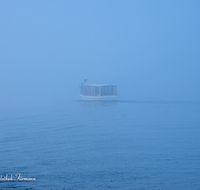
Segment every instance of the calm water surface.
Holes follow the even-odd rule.
[[[77,189],[137,189],[135,190],[150,189],[182,190],[186,189],[195,190],[200,189],[200,103],[182,102],[127,102],[123,101],[113,102],[89,102],[75,101],[67,105],[65,109],[47,110],[31,112],[0,115],[0,175],[21,173],[22,177],[36,177],[36,182],[0,182],[0,189]]]

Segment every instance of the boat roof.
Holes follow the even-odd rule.
[[[82,86],[115,86],[117,85],[109,84],[82,84]]]

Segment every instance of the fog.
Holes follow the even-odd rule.
[[[51,106],[56,105],[65,105],[69,102],[79,100],[79,86],[86,76],[91,83],[99,83],[116,84],[118,88],[119,100],[149,101],[200,101],[200,16],[200,1],[118,1],[114,0],[108,1],[47,1],[0,1],[0,110]]]

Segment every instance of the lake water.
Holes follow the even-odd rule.
[[[0,119],[0,175],[21,173],[22,177],[33,177],[37,180],[33,182],[0,182],[0,189],[75,189],[132,189],[139,190],[152,189],[156,190],[160,189],[169,190],[196,190],[200,188],[200,103],[196,102],[141,102],[127,101],[105,102],[92,102],[74,101],[62,109],[52,109],[33,111],[27,111],[23,113],[1,114]]]

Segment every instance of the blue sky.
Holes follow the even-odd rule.
[[[200,101],[200,1],[119,1],[115,0],[107,1],[19,1],[0,1],[0,107],[7,108],[26,106],[31,107],[38,105],[43,106],[49,105],[64,104],[68,101],[79,99],[79,86],[84,78],[88,77],[92,83],[108,83],[117,84],[120,100],[139,100],[143,101],[154,100],[179,101],[185,100],[190,101]]]

